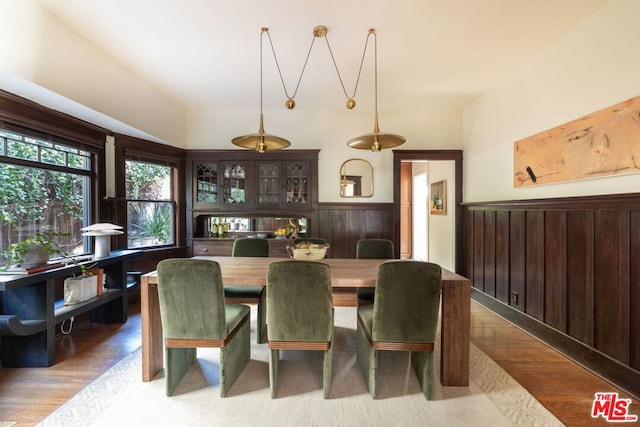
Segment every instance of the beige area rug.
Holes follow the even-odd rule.
[[[362,426],[555,426],[563,425],[532,396],[484,353],[471,343],[470,387],[442,387],[439,382],[439,345],[434,352],[434,384],[432,401],[425,400],[409,362],[408,353],[383,352],[380,360],[379,387],[380,398],[372,401],[356,361],[355,308],[336,308],[333,377],[330,399],[322,399],[322,360],[319,352],[281,351],[278,397],[272,400],[269,393],[267,345],[257,345],[253,334],[251,360],[225,399],[219,396],[218,379],[218,349],[198,349],[198,362],[187,375],[177,390],[177,395],[170,398],[165,396],[165,383],[162,373],[153,381],[144,384],[141,379],[141,348],[135,351],[104,374],[40,423],[41,426],[106,426],[123,425],[192,426],[329,426],[337,425]],[[251,312],[254,326],[255,312]]]

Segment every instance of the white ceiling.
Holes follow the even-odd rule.
[[[375,27],[378,37],[378,101],[380,110],[403,110],[433,108],[462,108],[557,40],[609,0],[252,0],[230,1],[195,0],[39,0],[49,11],[123,65],[156,86],[189,109],[237,110],[259,108],[260,28],[268,27],[288,92],[293,94],[311,42],[315,42],[295,100],[298,109],[311,110],[344,109],[346,99],[326,44],[328,39],[347,92],[353,93],[368,30]],[[284,109],[285,96],[267,38],[264,42],[264,109]],[[371,39],[356,97],[358,108],[373,109],[373,44]],[[328,29],[327,38],[313,38],[313,27],[324,24]]]

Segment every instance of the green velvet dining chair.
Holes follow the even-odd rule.
[[[360,239],[356,244],[356,259],[395,259],[394,249],[394,245],[391,240],[378,238],[370,238],[366,239]],[[374,296],[374,287],[357,287],[357,301],[358,305],[373,304]]]
[[[174,258],[160,261],[157,266],[159,306],[164,339],[165,355],[166,395],[171,397],[182,379],[197,359],[197,347],[209,347],[220,348],[220,360],[219,373],[221,398],[225,396],[250,360],[250,307],[239,304],[225,304],[223,286],[219,264],[215,261],[185,258]]]
[[[323,397],[328,399],[331,382],[332,368],[332,349],[334,322],[334,311],[332,303],[331,271],[329,265],[314,261],[289,260],[270,263],[267,273],[267,313],[269,357],[269,374],[271,398],[276,398],[280,350],[306,350],[323,351]]]
[[[248,304],[257,306],[256,333],[256,339],[258,344],[266,342],[266,325],[265,298],[265,286],[224,286],[224,290],[227,303]],[[238,238],[233,241],[232,252],[232,257],[269,257],[269,244],[267,238]]]
[[[426,400],[431,398],[433,362],[432,358],[437,328],[441,290],[441,267],[433,263],[409,260],[386,261],[378,267],[374,303],[357,307],[357,360],[371,395],[375,399],[377,395],[377,386],[379,351],[410,351],[411,364],[417,376]],[[403,371],[397,375],[406,375]]]

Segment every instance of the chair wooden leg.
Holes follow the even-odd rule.
[[[413,368],[416,373],[424,395],[427,400],[431,400],[432,390],[432,370],[433,366],[432,359],[432,352],[411,352],[411,361]]]
[[[250,322],[247,320],[236,333],[236,334],[225,346],[220,349],[220,393],[221,397],[225,397],[230,389],[238,378],[249,361],[250,357],[250,337],[251,335]]]
[[[167,347],[165,351],[166,361],[165,375],[166,377],[166,396],[172,396],[175,390],[184,376],[189,370],[195,361],[197,354],[197,348],[171,348]]]
[[[273,400],[276,396],[277,392],[278,363],[279,363],[279,350],[269,350],[269,373],[270,389],[271,397]]]
[[[329,349],[324,351],[323,370],[323,395],[324,399],[328,399],[331,385],[332,375],[333,345]]]
[[[263,292],[261,296],[260,301],[257,306],[257,317],[256,321],[257,325],[256,329],[257,333],[257,344],[267,343],[266,318],[266,292]]]

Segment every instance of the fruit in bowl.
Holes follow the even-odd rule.
[[[307,242],[300,242],[300,243],[289,245],[286,248],[288,253],[290,257],[296,260],[301,260],[316,261],[325,258],[329,245],[327,244],[319,244]]]

